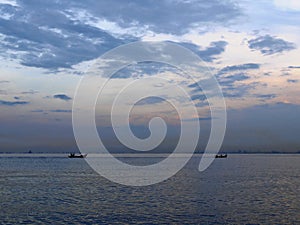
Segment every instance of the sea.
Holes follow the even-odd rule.
[[[142,187],[136,187],[121,185],[110,181],[93,171],[84,159],[70,159],[64,154],[56,155],[0,154],[0,224],[300,224],[300,154],[229,154],[227,159],[217,159],[203,172],[198,172],[198,167],[201,156],[193,156],[188,164],[175,175],[161,183]],[[149,157],[137,157],[129,160],[136,161],[152,161]]]

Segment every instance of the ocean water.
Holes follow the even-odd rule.
[[[112,183],[94,172],[83,159],[69,159],[65,157],[21,157],[0,155],[0,224],[153,224],[160,224],[164,223],[173,224],[300,224],[300,155],[265,155],[261,154],[253,155],[244,155],[232,154],[226,159],[216,159],[206,171],[200,173],[197,169],[201,157],[193,157],[187,165],[176,175],[161,183],[144,187],[131,187]],[[135,158],[129,160],[152,160],[148,158]]]

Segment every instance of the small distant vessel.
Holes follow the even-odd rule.
[[[88,155],[86,154],[80,154],[70,153],[68,156],[68,158],[84,158]]]
[[[214,156],[216,157],[214,158],[227,158],[227,154],[218,154]]]

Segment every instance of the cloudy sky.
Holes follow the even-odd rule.
[[[137,41],[168,41],[185,47],[197,54],[216,77],[222,89],[226,102],[228,117],[227,129],[222,149],[226,151],[276,151],[295,152],[300,151],[300,25],[300,2],[296,0],[265,0],[259,1],[207,0],[117,1],[74,1],[0,0],[0,108],[1,112],[0,141],[0,152],[25,152],[29,150],[50,152],[69,151],[77,148],[72,129],[72,105],[76,88],[80,80],[98,57],[115,47]],[[203,128],[200,151],[209,132],[210,117],[203,94],[191,81],[181,79],[175,70],[162,65],[148,63],[139,65],[119,71],[107,92],[107,97],[124,82],[146,76],[168,77],[175,81],[184,83],[199,111],[199,119]],[[171,129],[166,140],[163,144],[166,149],[171,148],[177,142],[172,140],[178,136],[176,114],[170,105],[158,98],[150,98],[135,104],[130,121],[136,136],[145,137],[149,132],[146,126],[150,118],[160,113]],[[97,125],[104,142],[116,149],[121,148],[112,131],[105,105],[98,104]],[[138,89],[143,92],[144,86]],[[195,117],[186,119],[192,121]]]

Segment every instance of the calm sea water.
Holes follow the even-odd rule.
[[[93,172],[83,159],[70,159],[63,157],[0,157],[0,224],[16,224],[20,223],[31,224],[123,224],[139,223],[144,224],[159,224],[163,223],[184,224],[300,224],[300,155],[229,155],[228,159],[217,159],[206,171],[199,173],[197,169],[200,158],[196,157],[192,158],[186,167],[173,177],[159,184],[145,187],[131,187],[119,185],[111,182]],[[134,160],[152,160],[148,158],[133,159]]]

